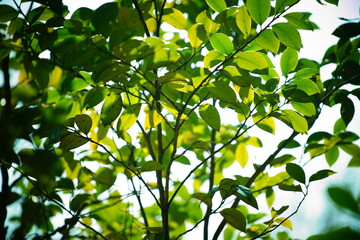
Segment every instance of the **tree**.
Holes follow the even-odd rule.
[[[354,116],[354,103],[359,101],[359,23],[349,20],[334,31],[340,42],[328,49],[321,63],[297,57],[302,45],[299,30],[313,30],[318,27],[310,19],[310,13],[292,12],[292,8],[299,0],[249,0],[245,1],[221,0],[192,1],[126,0],[105,3],[95,10],[83,7],[70,14],[61,0],[14,1],[10,4],[0,4],[1,40],[0,56],[3,79],[1,102],[1,172],[2,180],[0,237],[14,239],[82,239],[180,239],[189,232],[202,227],[204,239],[241,239],[272,238],[269,233],[280,227],[292,228],[290,218],[298,211],[313,181],[321,180],[335,173],[330,167],[337,161],[340,149],[353,157],[348,167],[359,167],[360,148],[356,145],[358,135],[345,129]],[[275,135],[275,129],[286,125],[292,132],[270,154],[257,163],[249,154],[249,146],[263,148],[262,137],[252,135],[252,129]],[[333,132],[314,132],[303,142],[299,142],[298,135],[307,135],[325,105],[331,107],[338,104],[342,106]],[[291,191],[303,196],[294,210],[285,205],[279,209],[272,208],[277,191]],[[330,168],[314,170],[309,176],[303,168],[306,163],[324,154]],[[323,80],[319,70],[329,63],[337,65],[330,80]],[[243,175],[225,175],[224,171],[238,165],[251,170]],[[269,211],[258,211],[258,203],[265,194]],[[10,217],[7,210],[14,205],[21,209],[20,214]],[[236,116],[238,124],[227,124],[226,116]],[[295,157],[292,152],[302,148],[303,159]],[[12,84],[10,76],[19,72],[18,81]],[[276,57],[280,57],[280,70],[275,68]],[[222,216],[221,222],[212,222],[215,216]],[[359,213],[356,203],[350,210]],[[336,6],[338,1],[324,0]]]

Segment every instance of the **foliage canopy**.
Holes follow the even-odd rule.
[[[14,1],[0,5],[0,58],[4,81],[1,88],[0,153],[2,179],[0,236],[12,239],[83,239],[179,239],[195,229],[202,227],[204,239],[257,239],[272,239],[269,233],[280,227],[293,228],[290,217],[295,214],[306,197],[311,183],[328,177],[335,173],[331,167],[338,159],[340,149],[353,157],[348,167],[358,167],[360,163],[360,150],[357,144],[358,135],[345,129],[354,117],[354,105],[360,98],[359,23],[349,20],[334,31],[339,42],[327,50],[321,63],[297,56],[303,45],[299,30],[315,30],[318,26],[310,20],[311,13],[291,11],[297,0],[209,0],[203,1],[121,0],[106,3],[94,10],[82,6],[71,14],[61,0]],[[333,132],[314,132],[302,143],[297,136],[308,134],[325,106],[342,105]],[[260,136],[254,135],[251,129],[274,135],[287,125],[291,131],[270,154],[255,162],[250,147],[267,148]],[[335,203],[355,214],[360,215],[358,203],[347,190],[335,187],[328,190]],[[278,209],[273,208],[277,191],[291,191],[303,196],[295,211],[285,205]],[[324,154],[330,169],[316,169],[310,175],[302,169],[306,163]],[[331,79],[325,80],[320,76],[320,69],[328,63],[335,66]],[[246,174],[228,175],[227,171],[237,165],[247,169]],[[18,215],[10,216],[6,211],[16,204],[21,210]],[[267,211],[258,210],[262,196],[266,197]],[[351,229],[338,229],[335,234],[355,234]],[[294,156],[302,148],[304,160]],[[12,75],[18,73],[16,84],[10,81]],[[286,240],[286,232],[280,232],[277,237]],[[228,124],[228,118],[236,119],[237,124]],[[329,4],[337,5],[337,0],[324,0]],[[220,216],[220,221],[210,221]]]

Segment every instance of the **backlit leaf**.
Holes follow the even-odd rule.
[[[141,169],[141,171],[158,171],[163,169],[163,167],[159,162],[155,161],[149,161],[142,164]]]
[[[325,151],[325,156],[326,162],[330,165],[328,166],[332,166],[338,159],[339,155],[339,150],[337,146],[335,146],[333,147],[326,152]]]
[[[215,50],[218,50],[223,53],[227,55],[228,55],[234,52],[234,47],[232,42],[228,36],[222,33],[215,33],[210,37],[210,41],[212,46]]]
[[[304,184],[305,184],[306,181],[305,174],[304,170],[298,165],[294,163],[290,163],[286,164],[286,170],[289,175],[296,180]]]
[[[199,109],[199,113],[201,117],[209,126],[218,131],[220,131],[220,124],[221,126],[220,116],[217,110],[213,105],[209,104],[202,104]]]
[[[233,208],[227,208],[220,211],[221,215],[224,217],[225,221],[231,225],[233,227],[241,231],[245,232],[246,228],[246,219],[244,215],[238,210]]]
[[[118,94],[109,94],[106,98],[104,103],[101,109],[101,114],[100,116],[103,123],[105,125],[111,124],[119,115],[122,109],[122,100],[120,95]]]
[[[256,69],[260,69],[258,70],[264,69],[268,67],[268,64],[266,60],[261,53],[257,52],[240,52],[235,55],[234,61],[238,66],[240,68],[247,70],[252,71]]]
[[[93,88],[92,88],[88,91],[85,94],[83,98],[84,99],[82,103],[83,107],[87,109],[95,106],[101,102],[102,101],[103,101],[106,96],[107,92],[107,89],[104,87],[95,87]]]
[[[293,71],[295,68],[298,62],[298,52],[295,50],[291,48],[287,48],[282,54],[281,56],[280,63],[281,70],[284,76],[287,77],[289,72]]]
[[[303,91],[308,95],[310,96],[315,94],[320,93],[320,91],[318,87],[314,81],[307,79],[296,79],[292,81],[291,80],[291,84],[297,85],[296,86],[296,88]]]
[[[219,13],[226,9],[226,4],[225,0],[206,0],[207,5],[208,5],[215,11]]]
[[[292,12],[294,13],[289,13],[285,15],[284,14],[284,18],[288,20],[291,24],[300,29],[311,30],[313,30],[313,26],[311,22],[309,20],[311,13],[303,12]]]
[[[319,74],[319,70],[314,68],[303,68],[301,69],[295,73],[294,77],[293,77],[294,79],[299,78],[305,79],[307,78],[311,78]]]
[[[250,14],[250,15],[254,21],[260,25],[263,24],[268,17],[270,12],[270,0],[248,0],[247,2],[246,0],[246,5]]]
[[[163,118],[157,111],[153,110],[151,110],[146,114],[144,127],[145,129],[146,130],[156,126],[162,122]]]
[[[204,60],[204,67],[207,68],[211,68],[223,61],[225,59],[225,55],[221,52],[217,50],[211,50],[205,55]]]
[[[293,26],[287,23],[278,23],[272,26],[272,28],[282,44],[299,51],[301,47],[301,38],[299,33],[297,29]]]
[[[235,154],[235,158],[242,167],[244,168],[248,162],[248,158],[249,158],[247,149],[246,148],[246,144],[244,143],[239,143],[236,148]]]
[[[188,36],[190,43],[193,48],[198,48],[202,43],[208,39],[208,36],[205,28],[203,24],[196,23],[190,28],[188,32]]]
[[[181,30],[185,30],[187,26],[187,21],[185,17],[182,12],[175,8],[165,8],[163,12],[163,20],[174,27]]]
[[[285,7],[290,6],[299,1],[297,0],[276,0],[275,9],[275,13],[280,13],[284,11]]]
[[[141,108],[141,104],[133,104],[135,105],[130,105],[129,107],[125,109],[123,113],[122,113],[118,122],[118,130],[119,132],[126,131],[135,123],[137,119]]]
[[[296,112],[292,110],[282,110],[281,113],[285,115],[287,117],[291,124],[294,130],[300,133],[307,133],[308,129],[308,125],[306,119],[300,115]],[[280,120],[282,120],[281,118]]]
[[[309,116],[310,117],[316,115],[316,110],[315,105],[311,102],[301,102],[291,101],[291,105],[295,108],[294,109],[305,116]]]
[[[275,54],[278,52],[280,46],[280,42],[279,40],[271,29],[265,29],[255,40],[255,42],[261,47],[267,50],[269,50]]]
[[[222,81],[218,81],[216,82],[210,83],[207,87],[212,95],[216,98],[222,101],[229,103],[235,104],[236,100],[237,100],[236,95],[234,91],[229,85]]]
[[[251,29],[251,19],[245,6],[243,6],[239,8],[237,13],[236,14],[236,23],[239,28],[244,35],[245,39],[246,38],[250,35]]]
[[[252,117],[253,120],[256,124],[256,126],[263,130],[272,134],[275,134],[275,123],[273,119],[274,118],[269,117],[265,117],[260,114],[254,114]]]
[[[292,224],[290,220],[289,219],[281,218],[277,218],[275,221],[275,222],[280,224],[281,222],[281,225],[292,230]]]

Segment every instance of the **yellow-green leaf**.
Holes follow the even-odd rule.
[[[261,114],[254,114],[252,117],[254,123],[256,123],[256,126],[263,130],[272,134],[275,134],[275,121],[270,117],[265,117]]]
[[[298,62],[298,52],[295,50],[291,48],[287,48],[282,54],[280,61],[280,66],[283,74],[286,78],[288,75],[288,73],[294,70]]]
[[[238,210],[233,208],[227,208],[220,211],[221,215],[224,217],[225,221],[231,225],[233,227],[241,231],[245,232],[246,230],[246,219],[244,215]]]
[[[301,102],[291,101],[291,104],[294,108],[296,110],[305,116],[309,116],[310,117],[315,115],[316,114],[316,110],[315,105],[311,102]]]
[[[297,0],[276,0],[275,9],[275,13],[280,13],[284,10],[286,6],[289,6],[299,1]]]
[[[300,133],[307,133],[308,129],[308,124],[305,118],[296,112],[292,110],[282,110],[281,113],[287,118],[285,119],[279,119],[282,120],[289,121],[294,130]]]
[[[226,4],[225,0],[206,0],[207,5],[209,6],[215,11],[219,13],[226,9]]]
[[[135,123],[137,119],[141,108],[141,104],[133,104],[135,105],[131,105],[122,113],[118,122],[118,130],[119,132],[123,132],[127,130]]]
[[[223,61],[225,58],[224,54],[221,52],[217,50],[211,50],[205,55],[204,60],[204,67],[207,68],[211,68]]]
[[[175,8],[165,8],[163,14],[163,20],[174,27],[181,30],[185,30],[187,25],[187,21],[185,17],[182,12]]]
[[[142,164],[141,169],[142,172],[147,171],[158,171],[163,169],[163,167],[159,162],[155,161],[149,161]]]
[[[221,122],[220,117],[220,116],[217,110],[213,105],[209,104],[202,104],[199,109],[199,113],[202,119],[212,128],[218,131],[220,131]]]
[[[206,204],[206,205],[211,207],[212,206],[212,202],[211,198],[209,194],[202,193],[198,192],[200,193],[195,193],[190,196],[194,198],[195,198]]]
[[[280,42],[278,38],[275,36],[274,32],[270,29],[265,29],[255,40],[255,42],[261,47],[265,49],[269,50],[275,54],[278,52],[280,46]]]
[[[308,95],[310,96],[321,92],[316,84],[316,83],[309,79],[296,79],[292,81],[291,80],[291,84],[297,85],[296,86],[296,88],[303,91]]]
[[[156,126],[162,122],[163,118],[157,111],[153,110],[151,110],[146,114],[144,127],[145,129],[146,130]]]
[[[248,152],[246,148],[246,144],[242,142],[237,145],[235,153],[235,158],[243,168],[245,167],[248,162]]]
[[[288,23],[278,23],[272,26],[272,28],[282,44],[299,51],[301,47],[301,37],[298,31],[295,27]]]
[[[251,18],[248,13],[247,8],[244,6],[243,6],[239,8],[237,13],[236,14],[236,23],[239,28],[244,35],[245,39],[246,38],[250,35],[251,29]]]
[[[199,23],[196,23],[190,28],[188,32],[188,36],[190,43],[193,48],[195,48],[199,47],[202,43],[208,39],[208,36],[204,25]]]
[[[228,36],[222,33],[215,33],[210,37],[210,41],[212,46],[215,50],[218,50],[223,53],[227,55],[228,55],[234,52],[234,47],[232,42]]]
[[[261,53],[257,52],[240,52],[235,55],[234,61],[238,66],[240,68],[247,70],[252,71],[256,69],[264,69],[268,67],[268,64],[266,60]]]
[[[264,23],[268,17],[270,12],[270,0],[247,0],[246,3],[246,5],[249,11],[250,15],[254,21],[260,25]]]

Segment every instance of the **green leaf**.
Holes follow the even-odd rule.
[[[275,160],[271,161],[270,166],[278,167],[290,162],[296,159],[294,156],[289,154],[284,154],[286,155],[283,155],[274,159]]]
[[[287,119],[290,123],[294,130],[300,133],[307,133],[308,129],[308,125],[306,119],[300,115],[296,112],[292,110],[282,110],[281,113],[287,117]],[[282,120],[281,118],[280,120]]]
[[[237,68],[239,67],[231,66],[225,66],[221,71],[224,75],[227,78],[238,86],[243,87],[250,87],[251,83],[253,80],[253,79],[247,71]]]
[[[333,147],[329,150],[326,152],[325,153],[325,158],[327,162],[330,165],[328,166],[332,166],[338,159],[339,155],[339,151],[338,147],[335,146]]]
[[[301,69],[295,73],[294,77],[292,78],[297,79],[297,78],[304,79],[311,78],[319,74],[319,70],[314,68],[303,68]]]
[[[305,116],[311,117],[316,115],[316,110],[315,105],[311,102],[301,102],[291,101],[291,105],[295,108],[294,109]]]
[[[80,131],[86,134],[88,134],[92,126],[92,121],[91,117],[85,114],[80,114],[82,115],[76,115],[74,121],[78,127]]]
[[[210,38],[210,42],[212,46],[215,50],[218,50],[223,53],[227,55],[228,55],[234,52],[234,47],[232,42],[228,36],[222,33],[214,33]]]
[[[339,0],[325,0],[325,2],[338,6],[338,4]]]
[[[235,104],[237,100],[236,95],[233,89],[226,83],[222,81],[216,81],[216,82],[209,83],[207,87],[212,95],[216,98],[220,100],[228,103]]]
[[[254,21],[260,25],[264,23],[268,17],[270,12],[271,5],[270,4],[270,0],[250,0],[246,1],[246,7],[247,7],[250,14],[250,15]]]
[[[202,119],[212,128],[218,131],[220,131],[221,122],[220,117],[220,116],[217,110],[213,105],[209,104],[202,104],[199,109],[199,113]]]
[[[191,195],[191,197],[195,198],[206,204],[207,206],[211,207],[212,205],[212,200],[209,194],[202,193],[198,192],[200,193],[195,193]]]
[[[280,184],[279,185],[279,189],[286,191],[298,192],[302,192],[302,189],[300,185],[290,185],[282,183]]]
[[[90,197],[92,195],[88,194],[78,194],[71,200],[70,205],[70,209],[73,211],[77,211],[81,209],[85,206],[86,202]]]
[[[107,35],[112,27],[115,25],[116,19],[118,12],[118,3],[114,2],[109,2],[111,3],[105,3],[95,10],[91,18],[91,22],[97,32],[102,33]]]
[[[227,6],[225,0],[206,0],[207,5],[209,6],[215,11],[219,13],[226,9]]]
[[[256,123],[256,126],[263,130],[272,134],[275,134],[275,123],[273,118],[269,117],[265,117],[261,114],[257,113],[253,115],[252,116],[253,122]],[[259,121],[261,122],[258,122]]]
[[[247,70],[252,71],[256,69],[260,69],[258,70],[264,69],[268,67],[268,64],[266,60],[262,54],[258,52],[240,52],[235,55],[234,62],[236,63],[238,67]]]
[[[0,4],[0,22],[7,22],[17,17],[18,16],[18,12],[12,7],[8,5],[2,4]]]
[[[297,141],[293,140],[292,139],[289,143],[288,142],[284,148],[289,148],[287,149],[296,148],[300,146],[301,146]],[[278,148],[279,147],[286,141],[288,140],[284,140],[282,141],[278,144]]]
[[[309,20],[310,15],[311,17],[311,13],[305,12],[292,12],[294,13],[289,13],[285,15],[284,14],[284,18],[288,20],[288,22],[292,24],[294,26],[299,29],[309,30],[313,30],[313,26],[311,22]]]
[[[109,94],[106,98],[104,103],[101,109],[101,114],[100,116],[102,121],[105,126],[111,124],[119,115],[122,109],[122,102],[121,95],[119,94]]]
[[[187,26],[187,21],[185,17],[182,12],[175,8],[165,8],[163,12],[163,20],[174,27],[181,30],[185,30]]]
[[[233,208],[227,208],[220,211],[221,215],[223,216],[225,221],[231,225],[233,227],[243,232],[247,231],[246,230],[246,219],[244,215],[238,210]]]
[[[293,5],[295,3],[299,1],[297,0],[276,0],[275,8],[275,12],[276,14],[280,13],[284,11],[285,7]]]
[[[280,42],[279,40],[271,29],[265,29],[255,40],[256,44],[257,44],[261,47],[267,50],[269,50],[275,54],[277,54],[278,51],[280,46]]]
[[[248,162],[249,156],[248,157],[248,152],[246,148],[246,144],[241,142],[237,145],[235,153],[235,157],[236,161],[238,161],[241,167],[242,166],[244,168]]]
[[[83,98],[82,104],[83,108],[85,108],[87,109],[95,106],[101,102],[102,101],[103,101],[106,96],[107,92],[107,89],[104,87],[95,87],[93,88],[92,88],[88,91],[85,94]]]
[[[61,138],[60,144],[60,148],[67,151],[81,146],[88,142],[88,139],[86,139],[74,133],[70,133],[65,135]]]
[[[193,48],[198,48],[202,43],[208,39],[208,35],[205,28],[203,24],[197,23],[190,28],[188,32],[188,36],[190,43]]]
[[[296,68],[298,61],[298,52],[295,50],[291,48],[287,48],[282,54],[280,61],[280,65],[281,69],[282,72],[285,77],[288,77],[288,73],[292,71]]]
[[[309,182],[320,180],[328,177],[336,173],[337,172],[335,172],[331,170],[323,169],[325,170],[321,170],[317,172],[312,175],[311,176],[309,180]]]
[[[251,19],[245,6],[243,6],[239,8],[236,14],[236,23],[239,28],[244,35],[245,39],[246,38],[250,35],[251,29]]]
[[[163,121],[163,117],[156,111],[154,110],[150,110],[146,115],[145,120],[144,129],[147,130],[158,125],[159,124]]]
[[[140,169],[142,172],[149,171],[158,171],[163,170],[164,167],[158,162],[156,161],[148,161],[143,164],[142,165]]]
[[[225,60],[225,57],[223,53],[217,50],[211,50],[205,55],[204,60],[204,67],[207,68],[211,68],[218,64],[224,60]]]
[[[126,131],[135,123],[137,119],[141,108],[141,104],[135,104],[131,105],[127,108],[124,111],[121,115],[119,120],[118,123],[118,132],[122,132]]]
[[[357,202],[353,195],[348,189],[337,187],[331,187],[328,189],[328,193],[332,201],[338,206],[345,209],[349,210],[354,213],[359,214],[360,214],[359,204]]]
[[[278,23],[272,26],[272,28],[282,44],[299,51],[301,47],[301,38],[299,33],[297,29],[293,26],[287,23]]]
[[[341,116],[345,124],[348,125],[350,123],[354,116],[355,110],[354,104],[350,98],[345,98],[341,103],[341,108],[340,110]]]
[[[289,175],[293,178],[301,183],[305,184],[306,183],[306,179],[304,170],[298,165],[294,163],[287,163],[286,166],[286,170]]]
[[[303,91],[308,95],[310,96],[315,94],[320,93],[320,91],[318,87],[315,82],[309,79],[296,79],[290,82],[290,83],[297,86],[296,87],[296,88]]]

